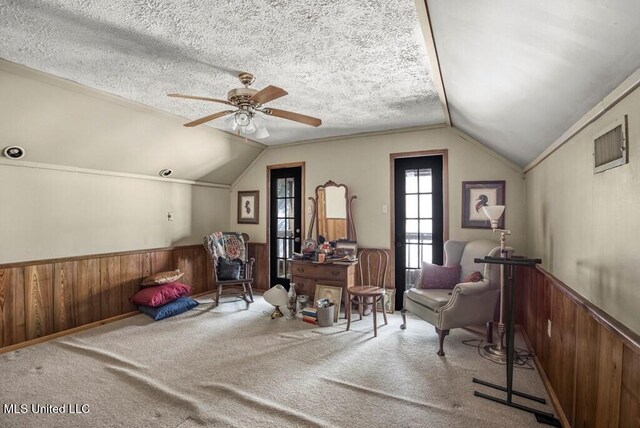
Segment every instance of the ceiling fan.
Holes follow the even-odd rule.
[[[232,106],[237,110],[226,110],[209,115],[184,124],[185,127],[192,127],[229,115],[234,114],[234,128],[243,131],[246,135],[256,131],[256,126],[253,119],[258,112],[271,116],[282,118],[316,127],[322,124],[321,119],[289,111],[267,107],[263,105],[288,94],[285,90],[271,85],[259,91],[248,87],[255,81],[253,74],[242,72],[237,76],[244,87],[231,89],[227,95],[227,100],[213,98],[172,93],[167,95],[171,97],[200,100],[220,103]]]

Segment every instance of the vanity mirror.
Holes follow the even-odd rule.
[[[344,240],[357,241],[355,225],[352,216],[352,201],[358,197],[354,195],[349,195],[349,191],[347,186],[343,184],[338,184],[330,180],[323,185],[316,186],[315,197],[308,197],[313,205],[312,216],[308,233],[308,237],[315,240],[319,236],[323,236],[327,241]]]

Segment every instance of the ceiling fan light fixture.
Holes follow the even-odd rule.
[[[269,133],[265,126],[259,126],[255,134],[255,136],[257,139],[261,139],[268,138],[270,134]]]
[[[235,113],[235,118],[234,116],[235,123],[239,126],[244,127],[248,126],[251,122],[251,118],[249,113],[243,110],[240,110]]]

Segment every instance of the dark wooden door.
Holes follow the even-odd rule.
[[[289,288],[291,273],[288,261],[291,257],[293,252],[300,252],[301,241],[302,191],[301,187],[302,179],[302,167],[270,169],[270,234],[269,238],[270,246],[270,287],[279,284]]]
[[[407,284],[414,284],[423,262],[443,264],[443,246],[444,242],[443,229],[443,158],[439,155],[407,158],[398,158],[394,160],[395,177],[394,175],[395,260],[396,308],[401,309],[403,295]]]

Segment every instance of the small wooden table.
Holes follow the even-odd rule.
[[[344,264],[322,263],[316,263],[308,261],[296,260],[289,260],[291,271],[291,282],[296,283],[296,293],[309,295],[315,306],[315,289],[318,284],[334,286],[343,288],[342,294],[343,308],[346,308],[347,300],[347,295],[346,288],[355,285],[356,269],[357,263]]]

